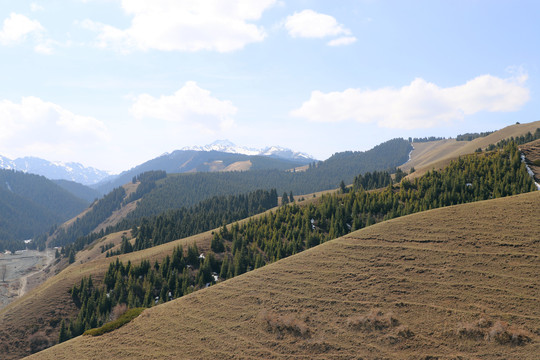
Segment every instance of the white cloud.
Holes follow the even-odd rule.
[[[336,122],[348,120],[354,120],[361,123],[377,123],[380,127],[409,129],[418,128],[427,128],[462,119],[467,115],[471,115],[482,111],[495,112],[506,112],[519,110],[530,98],[529,91],[525,86],[527,75],[522,75],[504,79],[489,75],[481,75],[459,86],[443,88],[419,78],[415,79],[411,84],[398,89],[389,87],[375,90],[366,90],[350,88],[342,92],[335,92],[325,93],[318,91],[313,91],[309,100],[303,103],[301,107],[292,111],[290,115],[304,118],[316,122]]]
[[[30,37],[33,39],[34,44],[34,51],[38,53],[48,55],[53,53],[53,45],[60,45],[59,43],[44,36],[46,29],[36,20],[32,20],[22,14],[11,13],[9,18],[4,20],[2,29],[0,31],[0,45],[10,45],[19,44],[25,41]],[[33,11],[40,10],[39,5],[34,6],[35,2],[31,7]]]
[[[265,10],[276,4],[276,0],[232,0],[228,1],[216,0],[182,1],[160,0],[149,1],[133,0],[122,0],[122,7],[127,14],[132,16],[131,26],[123,30],[116,27],[87,20],[82,22],[82,26],[98,32],[98,47],[112,47],[125,52],[135,50],[187,51],[192,52],[204,50],[223,52],[228,52],[241,49],[248,44],[262,41],[266,36],[265,30],[252,22],[260,19]]]
[[[318,13],[310,9],[306,9],[298,13],[297,12],[287,18],[284,25],[291,37],[314,38],[322,38],[330,36],[347,35],[351,34],[350,30],[346,29],[342,24],[339,24],[335,18],[329,15]]]
[[[46,158],[57,158],[60,153],[75,152],[82,148],[84,144],[90,144],[109,139],[109,131],[103,122],[92,117],[78,115],[56,104],[44,101],[36,97],[23,97],[20,103],[16,103],[6,100],[0,100],[0,153],[7,154],[22,155],[31,153]]]
[[[356,37],[352,36],[345,36],[347,37],[342,37],[332,40],[327,43],[327,45],[332,46],[344,46],[349,45],[357,41]]]
[[[30,7],[31,11],[35,12],[39,11],[43,11],[44,9],[44,7],[34,2],[30,4]]]
[[[139,119],[147,117],[164,120],[171,122],[194,126],[211,131],[218,128],[225,129],[232,127],[234,124],[233,116],[237,113],[237,108],[229,100],[220,100],[211,96],[210,91],[200,88],[194,81],[189,81],[180,89],[173,94],[168,96],[164,95],[158,98],[145,94],[139,95],[135,100],[131,108],[131,112],[135,117]]]
[[[9,17],[4,20],[2,29],[0,32],[0,44],[6,45],[18,43],[24,41],[28,35],[33,34],[39,35],[44,29],[38,21],[29,19],[29,18],[21,14],[11,13]]]

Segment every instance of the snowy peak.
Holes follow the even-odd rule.
[[[237,154],[252,155],[256,155],[272,157],[293,160],[313,160],[313,157],[305,153],[297,152],[290,149],[277,146],[272,146],[261,149],[257,149],[238,146],[228,140],[218,140],[210,144],[203,146],[199,146],[185,147],[181,149],[185,151],[189,150],[198,151],[216,151]]]
[[[273,157],[278,157],[282,158],[291,159],[313,160],[313,157],[308,154],[300,152],[296,152],[290,149],[277,146],[271,146],[273,147],[268,147],[263,150],[260,155],[268,156]]]
[[[54,162],[34,157],[26,157],[13,160],[0,156],[0,168],[5,169],[10,169],[44,176],[49,179],[54,180],[60,179],[74,181],[86,185],[92,185],[110,176],[108,172],[96,169],[92,167],[86,167],[79,163],[72,162],[68,163],[60,162]]]
[[[185,147],[180,150],[206,151],[216,151],[236,154],[253,155],[259,155],[260,151],[256,149],[251,149],[249,148],[236,146],[236,145],[228,140],[218,140],[210,144],[203,146],[199,146]]]

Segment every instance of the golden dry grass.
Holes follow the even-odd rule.
[[[540,352],[540,274],[540,247],[538,213],[540,206],[540,191],[518,196],[438,209],[392,220],[372,226],[209,288],[144,311],[141,316],[118,330],[100,337],[79,337],[34,355],[30,359],[91,359],[104,358],[127,359],[442,359],[538,359]],[[498,324],[506,323],[531,338],[533,342],[520,346],[503,344],[484,338],[468,338],[459,335],[464,323],[479,323],[485,320]]]
[[[219,171],[229,172],[227,171],[245,171],[249,170],[252,166],[252,162],[249,160],[245,161],[241,161],[235,162],[229,165],[225,168]]]
[[[450,139],[431,142],[413,144],[414,148],[411,154],[411,159],[412,160],[399,167],[403,170],[407,172],[413,167],[421,174],[432,168],[441,168],[448,164],[449,161],[463,155],[472,153],[479,148],[484,148],[491,144],[495,144],[501,140],[513,137],[524,135],[528,132],[534,133],[535,130],[540,127],[540,121],[523,124],[516,124],[506,127],[491,134],[485,137],[478,138],[471,141],[457,141],[454,139]]]

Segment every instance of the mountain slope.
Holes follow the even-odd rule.
[[[64,189],[68,191],[77,197],[86,201],[90,203],[102,195],[96,190],[84,185],[77,182],[61,179],[57,179],[52,181]]]
[[[41,176],[8,170],[0,169],[0,240],[22,240],[30,238],[42,232],[48,231],[53,224],[62,222],[79,213],[89,204],[85,201],[78,198],[46,178]]]
[[[540,310],[537,305],[540,267],[536,210],[540,202],[540,191],[518,196],[432,210],[380,223],[171,302],[145,310],[140,317],[114,332],[98,337],[81,336],[29,357],[39,359],[66,359],[75,354],[81,359],[110,357],[135,359],[160,358],[220,359],[265,358],[271,359],[316,358],[322,359],[379,358],[399,359],[426,358],[452,359],[461,358],[479,358],[500,359],[509,358],[534,359],[540,351],[539,337],[533,333],[540,327]],[[514,346],[494,336],[506,332],[531,338],[532,342]],[[484,339],[483,332],[492,335],[492,340]]]
[[[518,137],[529,132],[534,133],[537,128],[540,128],[540,121],[521,124],[515,124],[494,132],[488,136],[477,138],[471,141],[457,141],[454,139],[449,139],[430,142],[414,143],[414,149],[411,154],[411,160],[399,167],[405,171],[409,171],[413,166],[417,171],[421,169],[421,173],[434,167],[438,168],[442,167],[450,160],[462,155],[473,153],[477,148],[485,148],[491,144],[495,144],[502,140],[512,137]]]

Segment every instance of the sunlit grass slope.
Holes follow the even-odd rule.
[[[171,302],[145,310],[140,317],[116,331],[97,337],[84,336],[76,338],[34,355],[33,359],[91,359],[104,358],[127,359],[469,359],[537,359],[540,352],[540,248],[538,212],[540,208],[540,191],[512,197],[438,209],[399,218],[372,226]]]
[[[405,171],[409,171],[413,167],[417,170],[419,175],[432,168],[441,168],[447,165],[450,160],[466,154],[470,154],[479,148],[484,148],[491,144],[495,144],[504,139],[524,135],[528,132],[534,133],[537,128],[540,128],[540,121],[523,124],[516,124],[506,127],[491,134],[485,137],[478,138],[471,141],[458,141],[451,139],[414,144],[414,149],[411,154],[411,161],[399,167]]]

